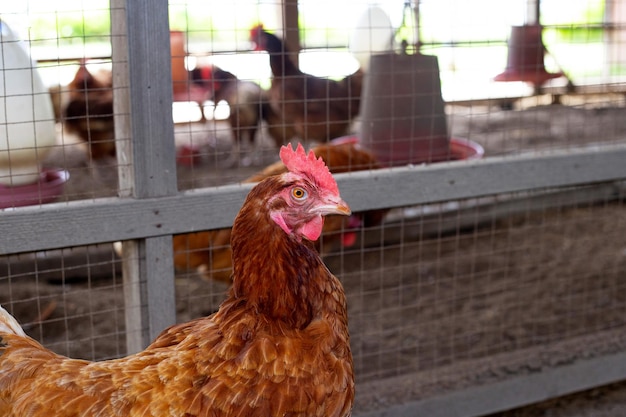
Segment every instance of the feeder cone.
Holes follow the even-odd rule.
[[[563,73],[551,73],[547,72],[544,66],[544,58],[546,49],[542,41],[542,27],[539,25],[525,25],[521,26],[513,26],[508,44],[508,52],[507,65],[505,71],[494,78],[495,81],[500,81],[504,82],[517,81],[527,82],[532,84],[536,87],[543,85],[546,81],[563,76]]]
[[[409,55],[390,53],[372,55],[369,69],[365,79],[361,109],[362,120],[360,134],[363,145],[372,151],[380,163],[385,166],[394,166],[444,161],[450,158],[449,138],[445,111],[445,105],[442,97],[438,61],[436,57],[421,54]]]

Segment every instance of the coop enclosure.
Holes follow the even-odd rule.
[[[95,360],[113,359],[141,349],[166,326],[215,312],[228,287],[228,265],[221,264],[229,244],[205,232],[229,227],[252,184],[246,180],[277,160],[277,138],[314,147],[327,141],[372,155],[375,160],[360,166],[354,156],[338,163],[336,176],[342,195],[361,219],[326,230],[320,246],[326,263],[346,288],[357,385],[355,416],[477,416],[502,411],[626,379],[626,116],[626,1],[517,1],[512,8],[490,0],[476,2],[388,0],[375,7],[367,1],[324,2],[309,0],[208,2],[180,1],[41,2],[30,0],[1,12],[3,57],[4,143],[0,143],[0,303],[19,319],[29,334],[60,354]],[[245,82],[261,88],[251,108],[262,109],[272,84],[271,51],[260,51],[249,30],[260,23],[289,46],[291,58],[306,74],[336,80],[362,73],[359,113],[343,116],[342,109],[324,114],[329,125],[332,112],[345,122],[345,135],[319,138],[309,122],[289,118],[283,102],[280,124],[263,118],[252,143],[233,141],[245,126],[234,118],[240,102],[226,94],[215,73],[218,67],[237,76],[235,92],[243,91]],[[24,149],[34,155],[35,179],[18,169]],[[25,50],[32,65],[10,60]],[[12,143],[17,131],[34,141]],[[307,100],[304,96],[285,104],[290,107]],[[541,24],[538,39],[527,33]],[[531,59],[519,51],[535,50]],[[20,91],[20,76],[28,81]]]

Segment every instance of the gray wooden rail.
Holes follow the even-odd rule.
[[[473,161],[455,162],[367,171],[336,175],[342,194],[354,211],[423,204],[521,191],[563,187],[626,180],[626,145],[613,145],[600,148],[583,149],[520,157],[499,157]],[[106,242],[154,237],[230,226],[252,184],[235,184],[211,188],[186,191],[160,197],[142,198],[129,197],[47,204],[40,207],[26,207],[3,212],[0,218],[0,231],[5,236],[14,236],[0,240],[0,253],[8,254]]]
[[[175,234],[230,226],[238,209],[251,186],[238,184],[183,192],[177,192],[171,104],[172,100],[167,0],[111,0],[115,92],[116,136],[120,141],[118,156],[121,189],[129,191],[117,198],[58,203],[7,210],[0,213],[0,254],[11,254],[125,240],[124,275],[129,352],[139,350],[160,331],[175,321],[171,235]],[[337,175],[342,194],[354,211],[423,204],[521,191],[549,189],[626,180],[626,145],[612,145],[606,147],[566,150],[537,154],[396,168]],[[368,416],[385,415],[475,416],[529,403],[626,378],[625,354],[614,356],[576,363],[541,374],[398,406],[385,411],[363,414]]]

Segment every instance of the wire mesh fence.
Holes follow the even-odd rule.
[[[622,2],[604,2],[601,10],[582,1],[571,7],[592,17],[565,23],[554,17],[555,2],[542,2],[545,46],[537,71],[564,74],[538,86],[524,81],[496,82],[492,78],[507,67],[507,54],[514,54],[508,32],[519,17],[519,10],[501,10],[503,19],[480,29],[458,10],[446,16],[435,2],[386,2],[377,9],[365,1],[311,6],[310,2],[262,2],[237,0],[226,5],[216,2],[171,1],[155,8],[168,14],[170,51],[149,62],[131,45],[149,45],[158,36],[149,32],[141,43],[120,29],[112,15],[129,13],[125,1],[81,4],[25,2],[30,6],[1,14],[4,57],[21,37],[30,63],[13,69],[26,80],[24,89],[12,94],[5,78],[4,96],[7,110],[13,97],[26,98],[32,120],[4,119],[4,130],[46,122],[50,131],[36,134],[35,143],[0,146],[2,176],[0,303],[16,316],[30,335],[60,354],[97,361],[126,355],[136,332],[146,334],[145,317],[161,307],[144,294],[133,296],[134,273],[156,259],[169,259],[161,272],[171,285],[160,289],[173,303],[172,321],[183,322],[215,312],[231,284],[230,224],[247,189],[236,185],[254,182],[285,169],[277,160],[279,143],[303,141],[339,175],[342,192],[356,193],[356,215],[342,222],[329,217],[318,248],[331,271],[342,280],[348,299],[351,337],[357,380],[356,414],[385,413],[388,409],[495,383],[491,396],[498,397],[498,383],[624,352],[626,247],[625,172],[620,160],[626,139],[624,108]],[[164,119],[154,108],[123,106],[124,94],[149,94],[132,68],[171,65],[172,79],[160,80],[157,88],[172,100],[172,132],[162,132],[168,147],[132,128]],[[34,182],[18,185],[17,151],[26,148],[34,152]],[[606,58],[579,67],[570,59],[585,50]],[[354,22],[324,18],[334,6],[354,16]],[[355,50],[354,38],[371,36],[365,60]],[[148,173],[176,181],[176,193],[171,193]],[[396,41],[392,49],[386,49],[372,42],[386,36]],[[128,59],[112,45],[128,37]],[[32,111],[37,100],[46,101],[44,114]],[[539,399],[529,394],[509,406]],[[46,92],[33,88],[39,76]],[[171,173],[162,161],[176,162]],[[7,37],[8,24],[17,37]],[[460,29],[442,31],[454,23]],[[52,144],[39,141],[52,135]]]

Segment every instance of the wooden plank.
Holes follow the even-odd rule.
[[[418,166],[388,169],[366,172],[362,171],[337,176],[339,185],[345,200],[349,202],[353,210],[375,209],[387,207],[398,207],[470,198],[536,189],[542,189],[589,184],[626,179],[626,145],[615,145],[594,149],[581,149],[542,154],[534,153],[511,157],[496,157],[473,161],[449,162]]]
[[[129,66],[128,37],[126,7],[125,0],[112,0],[110,4],[111,23],[112,65],[112,79],[114,87],[113,93],[114,97],[113,105],[115,126],[116,150],[116,155],[118,163],[118,196],[123,197],[130,197],[134,195],[135,168],[132,163],[132,144]],[[142,308],[142,301],[145,297],[145,289],[142,285],[142,269],[140,263],[140,248],[145,247],[145,241],[141,240],[127,242],[122,251],[122,267],[125,313],[125,326],[127,354],[136,353],[143,348],[148,338],[147,309]]]
[[[396,405],[385,409],[355,414],[355,417],[409,417],[418,416],[441,417],[475,417],[515,408],[600,386],[621,381],[626,377],[626,352],[623,352],[577,362],[573,364],[518,377],[487,385],[451,392],[449,394]]]
[[[596,150],[558,152],[537,156],[489,158],[483,160],[444,163],[341,174],[336,176],[344,199],[348,201],[354,211],[424,204],[536,189],[545,189],[614,181],[626,179],[626,146],[615,145]],[[19,208],[0,213],[0,254],[7,254],[166,235],[230,226],[252,184],[236,185],[196,190],[158,198],[134,199],[104,199]]]
[[[298,0],[283,0],[281,3],[281,9],[283,28],[283,40],[290,52],[289,56],[292,62],[297,66],[299,66],[299,54],[301,50],[300,42]]]
[[[114,109],[116,128],[119,189],[120,196],[141,199],[175,195],[177,191],[174,132],[172,112],[171,57],[169,45],[168,6],[167,0],[157,2],[144,0],[115,0],[111,6],[113,41],[112,46],[114,87]],[[173,286],[173,260],[171,235],[137,236],[137,240],[123,246],[123,273],[126,313],[127,339],[127,353],[133,353],[144,348],[165,328],[175,323],[175,294]]]
[[[116,156],[118,164],[118,195],[122,197],[132,196],[134,188],[134,171],[131,140],[132,135],[131,126],[131,118],[129,61],[125,0],[111,0],[110,6],[111,22],[112,66],[113,96],[113,105],[115,137],[116,141]]]
[[[144,300],[147,306],[148,317],[147,324],[147,338],[144,338],[144,348],[166,328],[176,323],[176,313],[174,271],[171,235],[155,238],[150,238],[140,241],[145,247],[145,256],[140,259],[140,265],[146,278],[146,292]]]
[[[612,182],[581,188],[568,189],[563,191],[549,192],[526,192],[514,197],[485,197],[477,201],[473,200],[468,204],[457,201],[446,203],[444,207],[427,205],[393,210],[387,215],[383,229],[377,228],[366,231],[363,237],[364,247],[372,247],[382,244],[396,244],[409,240],[413,240],[451,233],[456,233],[460,230],[471,230],[482,225],[488,225],[497,220],[513,216],[552,209],[561,209],[596,203],[604,203],[624,198],[626,194],[626,188],[623,183],[616,183]]]
[[[189,231],[208,229],[212,227],[225,227],[231,225],[235,215],[250,187],[234,186],[218,189],[210,189],[203,193],[185,193],[181,195],[156,198],[137,199],[129,198],[120,199],[116,198],[53,204],[40,207],[24,207],[23,210],[5,211],[0,214],[0,228],[3,237],[0,241],[0,254],[7,254],[117,241],[159,236]]]
[[[368,230],[363,238],[365,248],[382,244],[394,244],[411,239],[416,239],[473,228],[512,215],[519,215],[537,210],[560,209],[596,203],[605,203],[626,197],[626,186],[622,183],[605,183],[599,185],[554,192],[535,193],[531,191],[515,198],[488,197],[468,205],[457,202],[446,203],[444,207],[415,206],[411,208],[391,210],[385,221],[384,231],[378,228]],[[108,243],[95,246],[81,247],[66,251],[58,249],[43,252],[9,255],[0,258],[0,276],[7,276],[10,270],[13,275],[27,275],[36,273],[41,280],[58,278],[58,271],[65,267],[63,277],[68,280],[81,279],[88,275],[92,277],[110,277],[113,268],[95,269],[89,268],[89,264],[99,263],[108,264],[116,258],[112,244]],[[119,266],[111,266],[119,271]]]
[[[148,322],[148,310],[142,306],[142,302],[146,297],[146,288],[141,281],[142,273],[141,256],[144,252],[145,244],[145,240],[133,240],[126,242],[123,256],[122,271],[124,281],[125,330],[127,354],[132,354],[140,351],[145,348],[146,341],[149,337]],[[136,259],[131,257],[136,255]]]
[[[141,198],[169,195],[177,193],[174,129],[172,111],[173,94],[171,84],[171,68],[170,39],[168,21],[168,0],[126,0],[129,80],[132,152],[132,166],[135,172],[134,184],[134,196]]]

